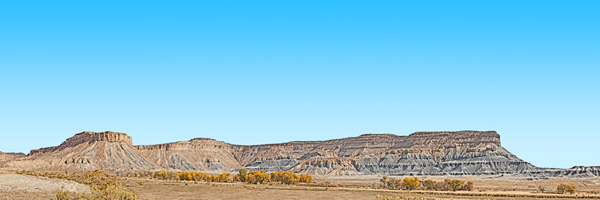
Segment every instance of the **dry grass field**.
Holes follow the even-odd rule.
[[[43,177],[28,176],[9,173],[0,171],[0,200],[27,199],[54,199],[58,191],[63,190],[67,190],[76,193],[83,193],[90,192],[90,188],[82,184],[71,181],[58,179],[54,179]]]
[[[492,199],[496,200],[521,199],[539,199],[543,198],[562,199],[574,199],[578,198],[595,199],[600,199],[600,195],[589,193],[593,191],[600,191],[600,178],[590,179],[541,179],[506,177],[417,177],[422,180],[426,179],[437,181],[441,181],[447,178],[473,181],[475,186],[474,191],[441,191],[419,190],[414,191],[402,190],[391,190],[378,187],[380,176],[324,176],[320,177],[316,176],[313,184],[302,184],[294,185],[272,184],[222,183],[214,183],[174,180],[161,180],[146,178],[121,178],[123,187],[132,192],[140,199],[160,200],[165,199],[254,199],[258,200],[301,199],[318,200],[325,199],[388,200],[403,199],[410,200],[471,199]],[[57,189],[64,189],[79,191],[89,189],[83,185],[70,181],[4,172],[0,172],[1,177],[0,184],[0,200],[25,199],[55,199]],[[566,194],[555,194],[556,187],[560,184],[571,184],[577,186],[578,193],[572,195]],[[544,188],[546,192],[541,192],[539,188]],[[58,183],[68,185],[60,187]],[[405,178],[403,177],[388,177],[392,178]]]
[[[482,189],[471,192],[462,191],[456,192],[416,191],[377,189],[370,188],[376,177],[364,177],[320,177],[317,181],[325,181],[337,184],[346,184],[342,187],[317,187],[274,185],[251,185],[239,183],[200,183],[176,181],[166,181],[134,179],[129,179],[124,181],[128,187],[142,199],[245,199],[266,200],[291,199],[309,199],[313,200],[322,199],[330,199],[335,200],[340,199],[375,200],[377,196],[398,197],[398,199],[429,199],[433,200],[442,199],[532,199],[540,198],[567,199],[581,198],[600,199],[599,195],[580,194],[574,195],[561,195],[548,192],[542,194],[530,186],[545,185],[550,186],[563,181],[581,184],[588,182],[600,181],[596,179],[564,179],[536,181],[525,181],[513,179],[489,179],[474,177],[462,177],[466,180],[476,180],[483,188],[497,188],[501,190]],[[600,185],[582,187],[587,189],[600,188]],[[431,179],[442,179],[446,177],[436,177]]]
[[[445,179],[457,179],[466,180],[474,182],[475,190],[500,191],[518,191],[531,193],[532,192],[538,192],[540,186],[547,191],[555,191],[557,186],[561,184],[571,184],[576,186],[578,192],[585,192],[600,191],[600,178],[588,179],[573,179],[563,178],[541,179],[524,177],[506,177],[502,178],[490,176],[474,176],[454,177],[433,176],[429,177],[417,177],[421,180],[427,180],[442,181]],[[334,184],[338,184],[354,186],[372,186],[373,183],[379,183],[380,176],[320,176],[315,176],[314,179],[317,182],[329,182]],[[389,178],[405,178],[403,177],[399,177],[389,176]]]

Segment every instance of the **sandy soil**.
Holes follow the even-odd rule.
[[[9,199],[32,199],[37,198],[46,199],[51,198],[60,190],[65,190],[76,193],[82,193],[91,192],[90,188],[82,184],[70,181],[58,179],[53,179],[42,177],[38,177],[14,174],[3,172],[0,171],[0,200]]]

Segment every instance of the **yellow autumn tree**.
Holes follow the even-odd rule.
[[[563,194],[567,192],[571,194],[577,193],[576,192],[576,186],[572,185],[571,185],[562,184],[557,187],[557,192],[561,194]]]
[[[224,172],[218,176],[218,182],[223,182],[228,183],[226,182],[231,182],[230,178],[231,174],[227,172]]]
[[[461,190],[464,184],[464,181],[460,180],[454,180],[446,179],[445,181],[449,186],[452,191],[454,191]]]
[[[299,182],[310,183],[312,183],[312,176],[311,176],[307,174],[300,174],[299,177]]]
[[[420,182],[418,178],[414,177],[408,177],[403,180],[402,187],[409,190],[414,190],[418,188],[420,184]]]
[[[157,174],[157,178],[164,180],[167,179],[168,175],[168,172],[164,171],[159,172]]]
[[[253,174],[246,174],[244,179],[245,179],[247,183],[253,184],[257,183],[257,181]]]

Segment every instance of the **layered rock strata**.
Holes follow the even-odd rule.
[[[59,146],[33,150],[25,157],[14,160],[8,163],[8,167],[23,168],[30,168],[52,170],[87,170],[100,169],[116,171],[131,170],[165,169],[149,161],[136,150],[132,147],[132,138],[123,133],[113,132],[82,132],[68,139]]]
[[[381,174],[404,176],[423,176],[442,175],[446,176],[483,175],[512,175],[556,177],[560,176],[575,177],[593,177],[600,176],[600,167],[576,167],[569,169],[548,169],[535,167],[512,154],[501,146],[500,135],[493,131],[458,131],[454,132],[417,132],[404,137],[391,134],[367,134],[356,137],[323,141],[299,142],[259,145],[235,145],[206,138],[198,138],[187,141],[164,144],[133,146],[131,138],[125,134],[112,132],[82,132],[68,139],[59,146],[30,151],[29,156],[8,162],[10,166],[19,168],[28,167],[34,168],[81,169],[85,170],[98,168],[117,171],[128,170],[148,170],[211,171],[215,172],[232,171],[241,168],[252,170],[264,170],[269,172],[282,170],[319,175],[358,175]]]
[[[243,167],[252,170],[264,170],[268,171],[289,170],[300,173],[306,173],[324,175],[350,175],[373,174],[408,175],[492,175],[522,173],[538,170],[534,166],[520,159],[501,147],[500,137],[495,131],[460,131],[458,132],[419,132],[406,136],[400,136],[389,134],[367,134],[356,137],[324,141],[300,142],[260,145],[234,145],[210,139],[196,139],[184,142],[156,145],[135,146],[135,148],[151,160],[163,167],[181,170],[199,170],[203,171],[218,170],[231,170]]]
[[[177,170],[220,171],[223,171],[234,168],[239,168],[243,167],[234,156],[231,152],[234,145],[206,138],[198,138],[188,141],[156,145],[143,145],[134,147],[140,154],[146,157],[151,161],[165,168]]]

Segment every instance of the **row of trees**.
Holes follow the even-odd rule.
[[[271,182],[278,182],[284,184],[309,183],[312,183],[312,176],[305,174],[298,175],[292,172],[284,171],[280,171],[269,173],[263,170],[253,171],[248,172],[246,169],[240,169],[238,174],[233,174],[226,172],[216,175],[211,175],[200,172],[191,171],[187,172],[165,171],[156,172],[152,171],[144,172],[137,175],[151,177],[163,180],[176,180],[193,181],[216,182],[222,182],[226,183],[231,182],[246,182],[252,184],[263,184]]]
[[[179,180],[191,181],[195,181],[216,182],[225,182],[223,183],[233,182],[233,180],[230,173],[226,172],[216,175],[209,175],[204,173],[198,172],[191,171],[187,172],[184,172],[178,173],[178,176]]]
[[[446,179],[443,181],[439,181],[426,180],[422,181],[415,177],[408,177],[402,180],[402,179],[388,178],[388,176],[383,176],[380,181],[384,187],[391,189],[418,190],[416,189],[426,190],[449,191],[459,191],[457,190],[472,191],[474,187],[474,183],[470,181],[466,182],[462,180],[456,180]]]
[[[270,182],[278,182],[284,184],[295,184],[300,182],[305,183],[312,183],[312,176],[306,174],[302,174],[298,175],[292,172],[286,171],[280,171],[269,173],[263,170],[260,170],[247,172],[247,170],[242,168],[237,175],[234,175],[234,181],[247,182],[247,183],[256,184],[258,183],[263,184]]]

